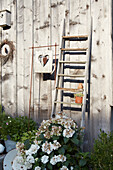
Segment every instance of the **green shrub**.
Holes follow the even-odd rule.
[[[112,170],[113,168],[113,133],[111,133],[107,134],[107,133],[101,131],[101,132],[98,139],[95,141],[94,146],[93,152],[91,154],[91,162],[93,169],[98,170]]]
[[[2,113],[1,109],[1,105],[0,107],[0,138],[6,140],[7,140],[8,136],[9,136],[11,140],[16,141],[20,141],[20,140],[23,135],[23,133],[27,132],[28,130],[28,121],[29,123],[29,131],[35,130],[36,128],[36,124],[31,118],[29,121],[28,117],[24,116],[19,116],[14,118],[6,114],[5,114],[4,110]]]
[[[37,131],[38,130],[33,130],[31,131],[30,131],[23,133],[22,138],[21,136],[20,142],[25,143],[27,139],[28,141],[29,139],[29,143],[32,144],[32,143],[35,139],[35,135]]]
[[[13,162],[13,169],[16,170],[18,166],[23,167],[26,169],[30,169],[34,170],[36,169],[40,169],[44,170],[45,168],[49,170],[60,170],[58,169],[65,170],[88,170],[89,158],[89,153],[83,153],[81,150],[82,139],[83,139],[82,133],[82,129],[78,127],[76,123],[72,119],[67,117],[63,114],[58,113],[60,114],[56,114],[56,118],[54,118],[47,120],[43,120],[40,127],[34,135],[32,132],[28,134],[26,132],[22,138],[23,143],[18,142],[16,146],[19,154],[19,156],[17,156]],[[29,159],[29,158],[33,160],[28,164],[27,163]]]

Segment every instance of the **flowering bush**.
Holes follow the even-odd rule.
[[[28,131],[28,120],[29,122],[29,130],[31,131],[36,130],[37,126],[36,128],[36,124],[31,118],[29,121],[28,117],[23,116],[19,116],[14,118],[11,116],[6,114],[5,111],[2,111],[2,107],[0,104],[0,139],[8,140],[7,139],[8,135],[9,136],[11,140],[16,141],[20,141],[20,140],[23,135],[23,133]]]
[[[45,120],[44,119],[41,125],[36,133],[35,139],[30,144],[29,140],[27,140],[23,143],[18,142],[16,146],[17,150],[17,155],[14,160],[12,166],[14,170],[19,170],[23,169],[25,170],[29,169],[36,170],[49,170],[47,169],[54,170],[58,170],[58,169],[62,170],[66,170],[70,169],[70,170],[83,168],[87,167],[87,161],[86,156],[87,158],[87,153],[82,153],[80,147],[82,143],[82,137],[81,133],[82,129],[78,128],[77,124],[71,119],[60,113],[56,115],[56,118]]]

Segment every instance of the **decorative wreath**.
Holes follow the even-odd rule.
[[[6,39],[3,41],[2,42],[0,45],[0,58],[4,60],[2,60],[3,62],[2,61],[3,66],[10,58],[11,62],[13,59],[13,53],[15,49],[15,48],[12,41],[9,41]]]

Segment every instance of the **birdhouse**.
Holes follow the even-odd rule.
[[[36,51],[34,61],[35,68],[35,72],[40,73],[51,73],[52,71],[52,61],[53,63],[52,55],[52,51],[51,50],[47,50],[45,51]]]
[[[11,26],[11,12],[7,10],[3,10],[1,11],[0,12],[0,27],[1,27],[5,30],[10,28]]]

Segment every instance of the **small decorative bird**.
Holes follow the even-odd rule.
[[[0,153],[3,153],[5,148],[1,143],[0,146]]]

